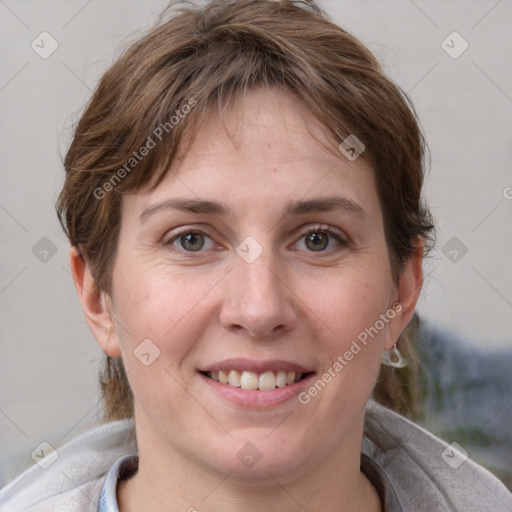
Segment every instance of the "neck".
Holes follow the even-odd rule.
[[[321,510],[325,512],[338,512],[342,510],[374,512],[381,512],[381,503],[376,490],[360,470],[360,456],[362,433],[362,422],[358,430],[359,443],[354,443],[351,438],[319,463],[292,473],[283,472],[279,474],[267,472],[268,476],[249,480],[229,474],[223,474],[204,467],[178,451],[161,446],[151,450],[152,442],[147,446],[139,443],[139,466],[137,474],[128,480],[120,483],[117,490],[119,512],[131,512],[147,509],[149,503],[153,512],[166,512],[183,511],[194,512],[235,511],[254,512],[264,510],[271,512],[295,512],[305,510]]]

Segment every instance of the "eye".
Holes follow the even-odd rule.
[[[304,245],[307,251],[314,252],[326,252],[326,249],[330,250],[337,245],[346,246],[347,242],[342,237],[342,236],[332,229],[328,227],[318,225],[301,232],[301,239],[305,237],[304,241]]]
[[[327,252],[333,249],[337,246],[344,246],[348,245],[347,241],[338,233],[332,229],[326,226],[317,225],[301,232],[298,244],[304,239],[303,243],[305,248],[300,247],[296,250],[304,250],[310,252]],[[172,246],[178,251],[189,253],[198,252],[205,250],[214,249],[216,244],[205,232],[198,230],[185,230],[173,234],[163,242],[163,246]]]
[[[199,252],[203,249],[212,249],[214,246],[213,240],[205,233],[201,231],[189,231],[191,230],[173,234],[175,235],[163,242],[165,246],[171,245],[186,252]],[[208,239],[210,243],[207,243]]]

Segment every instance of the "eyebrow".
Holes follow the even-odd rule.
[[[335,196],[321,197],[305,200],[289,201],[284,208],[283,215],[297,215],[320,212],[327,212],[339,210],[358,216],[363,220],[369,220],[369,215],[359,204],[346,197],[337,195]],[[174,209],[197,214],[207,214],[223,216],[227,216],[232,214],[232,210],[226,205],[220,202],[213,200],[194,199],[184,198],[174,198],[157,203],[149,207],[142,212],[139,219],[141,223],[145,222],[148,218],[160,211],[170,209]]]

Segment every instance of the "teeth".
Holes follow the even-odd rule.
[[[246,371],[240,372],[236,370],[224,371],[221,370],[208,372],[208,376],[214,380],[218,381],[223,384],[228,384],[234,387],[239,387],[250,390],[260,390],[262,391],[275,389],[276,387],[280,388],[298,381],[302,378],[302,373],[290,371],[291,372],[281,371],[275,372],[269,371],[259,374],[255,372]]]
[[[239,387],[241,386],[240,381],[240,376],[239,372],[235,370],[231,370],[229,373],[228,378],[228,384],[234,387]]]
[[[240,380],[240,384],[241,388],[246,389],[258,389],[258,374],[253,372],[243,371]]]
[[[279,387],[283,387],[286,385],[287,381],[287,372],[283,371],[278,371],[276,375],[276,386]]]
[[[261,390],[268,390],[275,389],[276,385],[276,377],[274,373],[275,372],[269,371],[268,372],[262,373],[259,377],[259,384],[258,388]]]

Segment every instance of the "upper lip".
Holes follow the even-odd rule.
[[[303,366],[291,361],[278,359],[257,361],[244,358],[231,358],[211,364],[199,370],[204,372],[213,371],[226,370],[249,371],[257,373],[263,373],[267,371],[271,371],[275,372],[282,371],[294,371],[297,373],[308,373],[314,371]]]

